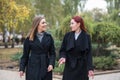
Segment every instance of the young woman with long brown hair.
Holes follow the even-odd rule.
[[[55,62],[55,52],[54,41],[52,37],[49,33],[46,32],[46,28],[47,24],[45,18],[40,16],[36,16],[38,17],[35,17],[33,21],[32,28],[25,41],[24,42],[23,54],[20,61],[20,76],[21,78],[24,74],[25,71],[26,74],[26,80],[52,80],[52,72]]]

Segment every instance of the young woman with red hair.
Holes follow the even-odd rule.
[[[72,18],[70,24],[71,32],[66,33],[66,35],[64,37],[61,47],[60,51],[60,55],[59,64],[61,64],[65,63],[65,68],[63,74],[63,79],[61,80],[89,80],[89,77],[92,77],[93,79],[94,75],[92,63],[91,45],[91,43],[90,37],[87,33],[85,28],[83,19],[79,16],[75,16],[73,17]]]

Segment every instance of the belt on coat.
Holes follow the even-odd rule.
[[[48,58],[47,60],[48,57],[47,54],[33,54],[35,53],[31,54],[31,56],[34,56],[39,57],[40,61],[39,64],[40,62],[40,73],[39,73],[42,79],[43,78],[46,76],[47,72],[47,65],[48,67],[47,62]]]
[[[81,64],[83,60],[84,61],[85,60],[85,56],[81,56],[75,57],[77,56],[68,55],[68,60],[70,64],[71,68],[75,69],[74,68],[76,67],[77,63],[77,61],[81,61]]]

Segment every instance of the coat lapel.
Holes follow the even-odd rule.
[[[88,49],[88,41],[86,33],[83,31],[82,31],[80,35],[79,35],[77,40],[77,44],[79,47],[81,51],[83,51],[87,49]],[[68,37],[67,44],[66,51],[68,51],[74,48],[75,46],[75,39],[74,32],[70,32],[69,36]]]
[[[66,51],[68,51],[75,47],[74,38],[74,32],[70,32],[70,33],[68,37],[67,44]]]
[[[42,48],[43,48],[42,45],[37,36],[36,35],[34,40],[36,40],[34,42],[37,47]]]
[[[46,41],[47,37],[47,33],[45,32],[44,31],[44,35],[41,41],[41,43],[39,40],[37,36],[35,36],[35,42],[36,46],[40,47],[40,48],[44,49],[44,45]]]
[[[44,34],[44,35],[41,42],[42,46],[44,46],[44,44],[48,44],[47,43],[49,39],[48,40],[48,35],[45,31]]]
[[[79,47],[81,51],[83,51],[87,49],[88,49],[88,42],[87,35],[83,30],[79,36],[78,35],[77,43],[79,44],[77,44]]]

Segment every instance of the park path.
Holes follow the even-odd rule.
[[[120,80],[120,71],[117,71],[115,72],[100,73],[96,73],[94,79],[93,80]],[[0,80],[26,80],[24,78],[26,77],[21,78],[19,77],[19,73],[15,71],[1,70],[0,71]],[[52,80],[61,80],[62,76],[58,75],[53,75],[54,79]],[[93,79],[89,79],[91,80]]]
[[[25,77],[20,78],[19,76],[19,72],[13,71],[4,70],[0,70],[0,80],[25,80]],[[59,78],[55,78],[52,80],[61,80]]]

